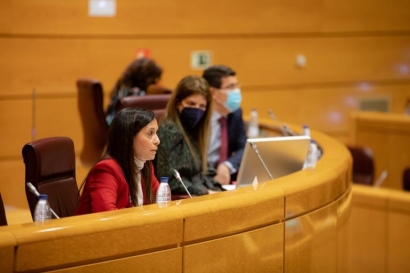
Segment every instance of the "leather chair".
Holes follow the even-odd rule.
[[[368,147],[354,146],[347,146],[352,156],[353,160],[353,183],[368,185],[373,185],[374,181],[374,176],[375,168],[374,163],[373,154],[372,150]]]
[[[406,191],[410,191],[410,167],[408,168],[406,168],[403,173],[403,189]]]
[[[39,193],[43,193],[48,195],[48,199],[50,206],[60,218],[74,215],[79,196],[76,179],[75,164],[75,153],[73,141],[67,137],[50,137],[39,139],[25,144],[22,150],[22,154],[25,165],[25,183],[26,195],[29,207],[33,218],[34,218],[34,210],[38,200],[37,196],[28,189],[27,184],[29,182],[36,188]]]
[[[4,204],[2,199],[1,192],[0,195],[0,226],[4,226],[7,225],[7,220],[5,210]]]
[[[157,95],[134,96],[130,96],[121,98],[118,103],[117,109],[118,111],[124,108],[129,107],[137,107],[144,108],[152,110],[155,114],[156,118],[159,123],[163,120],[165,113],[165,109],[170,98],[172,94],[155,94]]]
[[[103,91],[101,83],[98,80],[85,78],[81,78],[76,81],[78,92],[78,105],[83,131],[83,148],[80,155],[80,158],[84,165],[91,166],[95,164],[104,152],[107,141],[108,126],[105,119],[105,115],[103,103]]]

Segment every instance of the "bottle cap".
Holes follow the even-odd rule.
[[[168,183],[168,177],[160,177],[160,182],[163,183]]]
[[[48,199],[48,195],[46,194],[40,194],[39,197],[39,199]]]

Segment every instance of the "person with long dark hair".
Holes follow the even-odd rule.
[[[161,142],[156,159],[155,160],[157,177],[168,176],[172,194],[186,194],[183,187],[174,176],[173,169],[179,171],[181,177],[189,191],[193,195],[201,195],[221,191],[221,185],[213,179],[215,172],[208,169],[207,162],[207,151],[211,118],[212,114],[212,96],[207,83],[202,77],[196,76],[185,76],[178,84],[167,105],[166,114],[158,132]]]
[[[155,157],[160,141],[157,134],[158,126],[154,113],[150,110],[137,108],[125,108],[118,112],[109,128],[108,135],[108,143],[106,155],[92,167],[84,183],[84,189],[77,206],[76,215],[112,210],[155,203],[155,198],[159,183],[155,176],[152,161]]]
[[[162,68],[158,66],[156,62],[152,59],[148,58],[138,58],[131,62],[117,81],[114,87],[111,92],[110,97],[110,102],[107,109],[106,116],[106,120],[109,125],[114,118],[117,111],[117,104],[119,100],[123,97],[132,96],[141,96],[147,94],[149,86],[156,85],[159,81],[163,72]],[[164,87],[162,92],[168,92]]]

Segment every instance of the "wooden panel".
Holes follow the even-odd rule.
[[[410,244],[408,243],[410,240],[410,222],[409,211],[405,213],[394,211],[389,213],[387,221],[388,227],[388,233],[387,235],[389,239],[387,244],[387,248],[386,250],[388,254],[387,266],[390,272],[405,273],[410,271],[410,264],[408,260],[410,251]],[[406,202],[407,208],[409,208],[409,204],[410,203]]]
[[[79,0],[72,0],[68,2],[63,0],[38,0],[29,2],[22,0],[17,1],[7,0],[9,13],[5,13],[7,19],[12,21],[11,25],[6,24],[5,30],[9,29],[14,33],[42,33],[51,34],[60,33],[65,34],[80,33],[111,34],[115,33],[128,34],[192,34],[223,33],[227,34],[238,33],[268,33],[340,31],[409,30],[409,16],[410,4],[406,0],[377,1],[365,0],[359,1],[347,0],[342,3],[332,0],[312,0],[308,1],[298,0],[270,0],[242,1],[227,0],[223,2],[200,0],[194,2],[186,0],[158,0],[154,2],[126,0],[117,1],[117,13],[115,17],[109,18],[88,18],[88,7],[87,2]]]
[[[24,236],[24,231],[20,230],[17,235],[17,241],[19,245],[16,252],[17,262],[15,266],[16,271],[24,271],[33,270],[41,268],[49,268],[76,263],[87,263],[96,259],[105,260],[109,260],[119,255],[123,255],[126,253],[149,252],[148,249],[159,249],[168,247],[173,244],[176,244],[182,240],[182,220],[173,220],[169,221],[165,220],[161,222],[141,224],[146,217],[140,215],[141,221],[131,220],[137,216],[130,215],[126,218],[112,217],[118,221],[126,221],[124,228],[111,232],[110,229],[99,221],[92,225],[94,232],[73,237],[69,230],[60,231],[60,238],[56,240],[47,233],[43,234],[43,238],[40,242],[35,236]],[[112,212],[106,214],[105,222],[111,220],[111,225],[114,225],[111,216]],[[135,223],[133,226],[129,226],[130,221]],[[68,249],[71,251],[58,251],[62,249]],[[71,232],[75,232],[76,227],[71,227],[75,229]],[[122,213],[130,212],[122,210]],[[46,260],[41,257],[48,257]],[[36,233],[35,228],[32,233]],[[65,236],[61,233],[66,233]],[[61,229],[57,227],[56,230]],[[157,236],[161,234],[164,236]],[[77,224],[81,225],[78,221]]]
[[[285,272],[289,273],[294,272],[336,272],[336,249],[337,235],[336,231],[337,217],[337,204],[333,204],[300,217],[285,221]]]
[[[385,210],[375,210],[370,207],[355,207],[354,204],[350,218],[350,225],[355,227],[350,227],[349,240],[348,244],[349,252],[349,271],[350,273],[369,271],[377,273],[387,272],[386,270],[385,251],[387,246],[386,227],[386,219],[387,215]],[[353,200],[356,198],[353,194]]]
[[[349,250],[347,243],[349,239],[349,223],[351,208],[352,191],[348,191],[338,202],[337,209],[337,216],[338,214],[337,221],[337,272],[340,273],[348,272]]]
[[[0,47],[8,49],[1,52],[5,66],[0,66],[0,83],[2,87],[0,94],[9,95],[22,95],[31,96],[33,90],[46,87],[55,87],[54,92],[58,94],[64,93],[67,88],[75,89],[75,81],[78,77],[87,76],[87,49],[85,40],[71,39],[66,39],[44,38],[40,39],[22,38],[9,39],[3,38],[0,41]],[[55,88],[60,86],[60,89]]]
[[[65,136],[69,137],[74,141],[76,154],[79,154],[82,149],[83,143],[83,138],[80,119],[78,110],[76,93],[73,93],[68,96],[60,97],[40,98],[36,100],[36,139],[52,136]]]
[[[405,272],[409,271],[408,255],[410,251],[408,241],[410,237],[410,223],[409,219],[410,213],[409,207],[410,201],[410,194],[406,192],[390,189],[376,188],[360,185],[352,185],[353,194],[351,210],[351,215],[348,223],[349,233],[349,239],[347,245],[349,249],[349,255],[348,272],[387,272],[385,273]]]
[[[354,0],[343,1],[325,0],[327,13],[325,19],[329,23],[324,26],[324,31],[378,31],[401,30],[409,30],[410,4],[407,0],[396,0],[392,1],[386,0],[379,1],[367,0],[354,1]]]
[[[1,236],[0,245],[0,258],[1,256],[0,265],[0,271],[3,272],[13,272],[13,268],[14,264],[13,262],[14,258],[14,254],[16,243],[16,241],[13,234],[9,232],[5,231],[0,231],[0,238]],[[0,230],[2,229],[1,227]]]
[[[9,206],[24,209],[28,209],[28,205],[27,200],[25,193],[25,188],[24,184],[25,178],[25,174],[24,163],[22,158],[18,159],[6,161],[0,161],[0,190],[2,194],[2,198],[6,206]]]
[[[403,189],[402,184],[402,177],[404,169],[410,166],[410,153],[407,152],[410,150],[410,117],[402,114],[367,112],[353,112],[351,118],[351,144],[367,146],[372,149],[375,163],[375,177],[378,178],[385,169],[389,174],[381,186],[383,187],[398,189]]]
[[[111,40],[99,39],[47,39],[43,38],[33,39],[0,39],[0,46],[7,49],[4,53],[4,65],[0,71],[10,75],[12,79],[1,76],[2,94],[13,95],[20,94],[31,95],[33,88],[50,87],[75,88],[75,81],[78,77],[91,76],[101,80],[106,90],[110,90],[126,66],[133,60],[136,48],[145,47],[151,50],[153,56],[164,69],[163,84],[173,88],[184,75],[201,73],[190,68],[190,55],[192,51],[205,49],[213,51],[215,63],[222,63],[232,66],[238,73],[239,79],[245,91],[260,90],[319,89],[319,92],[342,84],[351,83],[346,87],[360,90],[364,93],[370,91],[376,86],[382,84],[373,81],[390,81],[390,85],[394,85],[394,80],[401,81],[406,80],[407,85],[410,79],[408,58],[406,54],[410,41],[410,37],[387,37],[317,38],[297,38],[291,39],[277,38],[259,38],[247,39],[243,38],[183,39],[115,39]],[[296,54],[305,54],[307,61],[306,68],[298,69],[295,65]],[[309,95],[317,98],[315,93]]]
[[[219,239],[191,245],[184,247],[184,256],[183,260],[185,273],[218,272],[224,273],[227,272],[283,272],[283,243],[284,224],[280,223],[275,225],[266,227]]]
[[[134,256],[128,258],[118,259],[106,262],[88,264],[83,266],[74,267],[66,269],[49,271],[47,272],[57,272],[61,273],[65,272],[76,273],[92,273],[131,272],[138,272],[173,273],[182,272],[182,248],[156,252],[144,255]],[[159,261],[155,263],[151,261]]]
[[[210,237],[230,234],[268,223],[279,222],[284,216],[284,200],[279,189],[266,189],[262,192],[249,191],[249,189],[238,189],[236,194],[229,192],[219,194],[224,196],[224,200],[220,202],[203,202],[197,205],[203,208],[207,207],[212,214],[205,213],[205,214],[193,217],[186,216],[185,222],[184,241],[198,240]],[[271,199],[272,194],[276,195],[279,198]],[[262,214],[258,213],[260,211],[266,211]],[[234,204],[227,206],[229,204]]]
[[[256,108],[261,118],[269,119],[268,111],[270,108],[280,121],[298,124],[307,124],[312,128],[326,133],[338,139],[342,139],[344,143],[349,143],[348,139],[350,112],[359,109],[359,104],[361,100],[369,99],[386,98],[390,101],[390,111],[394,113],[403,113],[404,111],[406,98],[410,96],[410,83],[405,85],[378,85],[371,86],[369,90],[365,90],[361,89],[360,85],[355,85],[343,87],[320,87],[312,88],[308,87],[303,89],[295,88],[272,90],[267,89],[255,90],[247,89],[243,88],[243,97],[242,108],[247,119],[252,108]]]
[[[1,148],[0,149],[0,157],[15,157],[12,159],[21,158],[21,150],[24,144],[25,143],[31,140],[32,130],[32,104],[30,100],[9,99],[11,100],[0,100],[0,107],[1,111],[0,120],[0,130],[2,133],[0,137]]]

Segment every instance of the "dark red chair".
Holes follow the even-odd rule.
[[[410,167],[408,168],[406,168],[403,173],[403,189],[406,191],[410,191]]]
[[[172,94],[158,94],[156,95],[134,96],[130,96],[121,98],[118,102],[117,109],[118,111],[124,108],[129,107],[137,107],[149,109],[155,113],[157,121],[160,123],[163,119],[165,115],[165,110],[168,102]]]
[[[6,216],[4,204],[2,199],[1,192],[0,194],[0,226],[4,226],[8,224],[7,222],[7,218]]]
[[[25,185],[27,201],[33,218],[34,218],[34,210],[38,200],[37,196],[28,189],[27,184],[29,182],[36,188],[39,193],[47,194],[50,206],[60,218],[74,215],[79,196],[77,184],[76,180],[75,157],[74,143],[69,137],[50,137],[33,141],[25,144],[22,150],[22,154],[25,165]]]
[[[373,152],[369,147],[355,146],[347,146],[352,156],[353,160],[353,183],[368,185],[373,185],[374,181],[375,166],[374,165]]]
[[[108,125],[105,119],[105,115],[103,103],[103,91],[101,83],[98,80],[85,78],[80,78],[76,83],[78,91],[77,95],[78,105],[83,131],[83,147],[80,156],[80,158],[84,165],[91,166],[95,164],[105,151],[107,140]]]

